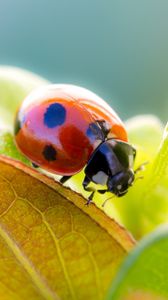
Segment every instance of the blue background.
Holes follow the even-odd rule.
[[[55,82],[68,82],[84,86],[96,92],[113,105],[124,119],[135,114],[150,113],[155,113],[165,122],[168,118],[168,0],[101,0],[4,0],[0,0],[0,64],[16,65],[37,73]]]

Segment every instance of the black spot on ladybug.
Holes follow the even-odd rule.
[[[18,118],[15,120],[14,129],[14,134],[17,135],[21,128],[21,123],[19,119]]]
[[[52,103],[47,109],[44,115],[44,124],[49,128],[53,128],[57,126],[62,125],[65,121],[66,115],[66,111],[62,104],[56,103]]]
[[[44,148],[43,152],[42,153],[44,157],[47,161],[55,161],[56,159],[56,153],[57,155],[56,151],[52,145],[46,145]]]

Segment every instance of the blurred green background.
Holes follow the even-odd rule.
[[[0,0],[0,64],[15,65],[35,72],[55,82],[67,82],[84,86],[96,92],[114,106],[124,120],[134,114],[153,113],[159,116],[163,121],[167,121],[168,108],[168,0],[143,0],[139,1],[133,0],[59,0]]]

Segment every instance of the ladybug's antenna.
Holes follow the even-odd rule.
[[[144,176],[138,176],[140,177],[136,177],[134,181],[134,184],[137,180],[142,179],[144,178]]]
[[[140,171],[141,171],[145,169],[145,165],[146,165],[150,162],[147,161],[143,163],[138,167],[134,170],[134,172],[135,174],[139,172]]]
[[[132,182],[129,186],[131,187],[135,184],[137,180],[142,179],[144,179],[144,176],[138,176],[140,177],[136,177],[134,180],[134,182]]]

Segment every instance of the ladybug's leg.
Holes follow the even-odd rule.
[[[93,191],[92,192],[88,198],[88,199],[85,205],[87,205],[87,206],[92,202],[94,194],[95,194],[95,190]]]
[[[110,190],[106,189],[103,189],[105,190],[98,190],[97,192],[101,194],[104,194]],[[107,199],[102,203],[102,207],[104,207],[107,201],[109,201],[112,197],[113,199],[113,196]]]
[[[73,176],[71,175],[69,176],[65,176],[61,177],[60,182],[61,183],[63,184]]]
[[[39,168],[40,167],[36,164],[32,162],[32,166],[35,168]]]
[[[88,205],[92,202],[94,194],[95,194],[96,190],[92,187],[88,187],[88,185],[91,181],[86,175],[82,184],[85,191],[91,192],[90,196],[88,198],[86,205]]]
[[[94,122],[89,125],[89,129],[94,136],[95,136],[97,140],[105,141],[110,130],[109,126],[106,121],[102,120],[95,120]]]
[[[102,203],[102,207],[104,207],[107,202],[111,199],[115,197],[115,195],[112,196],[108,198]]]
[[[106,121],[104,120],[96,120],[97,125],[98,124],[102,131],[104,135],[104,137],[105,139],[110,131],[110,129]]]
[[[135,161],[136,156],[137,152],[135,148],[133,147],[132,146],[133,150],[133,154],[134,160]]]
[[[97,190],[97,192],[101,194],[105,194],[108,190],[109,189],[104,189],[102,190]]]
[[[85,176],[82,184],[84,189],[86,190],[88,189],[86,189],[89,184],[91,181],[87,176]]]
[[[87,201],[86,205],[88,205],[92,202],[94,195],[96,191],[94,188],[88,188],[90,187],[87,188],[86,186],[85,190],[88,191],[92,191],[91,195],[88,197],[88,201]],[[101,194],[104,194],[109,190],[105,189],[103,190],[97,190],[97,192]],[[104,203],[107,201],[105,200],[102,206],[104,206]]]

